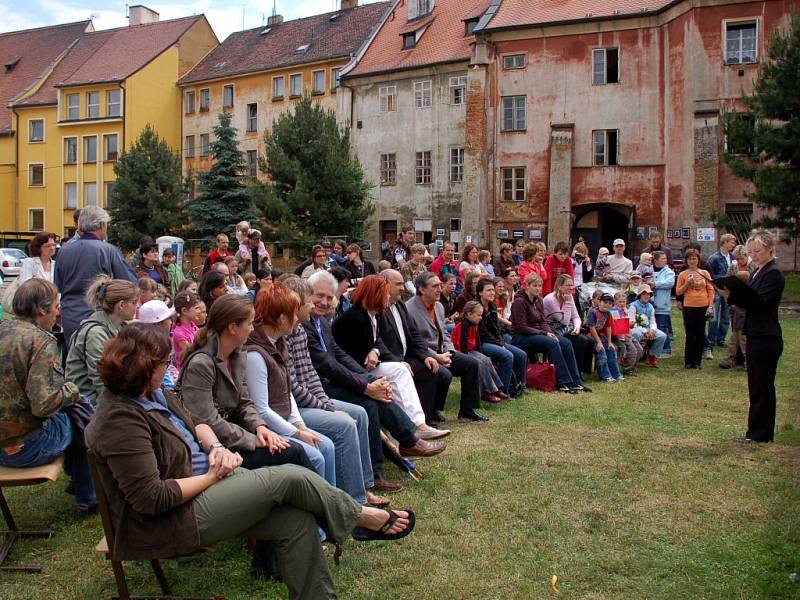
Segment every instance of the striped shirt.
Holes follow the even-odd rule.
[[[335,412],[335,407],[323,389],[321,381],[312,363],[307,344],[307,335],[304,327],[299,326],[292,334],[285,337],[289,352],[288,369],[291,381],[291,391],[298,406],[302,408],[316,408]]]

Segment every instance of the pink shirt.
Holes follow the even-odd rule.
[[[174,328],[172,333],[172,337],[174,357],[174,364],[177,369],[180,369],[182,365],[182,351],[179,342],[188,342],[191,346],[198,330],[198,326],[192,322],[185,323],[183,322],[178,322]]]

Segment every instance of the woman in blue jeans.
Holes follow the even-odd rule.
[[[65,410],[80,401],[79,391],[74,384],[65,382],[60,355],[55,337],[50,333],[60,311],[57,287],[45,279],[32,278],[20,285],[13,298],[13,312],[15,316],[0,323],[0,364],[4,365],[0,375],[0,465],[17,468],[32,467],[46,464],[63,454],[65,458],[65,469],[71,477],[70,491],[74,493],[77,511],[87,513],[96,510],[96,498],[89,472],[85,452]]]
[[[481,343],[480,352],[499,363],[498,373],[504,388],[513,397],[517,397],[523,394],[525,389],[527,362],[527,355],[525,351],[505,342],[502,336],[501,325],[510,327],[511,323],[500,316],[494,301],[496,292],[493,280],[483,279],[477,283],[477,295],[484,308],[483,318],[478,324]],[[516,377],[516,382],[512,385],[512,372]]]
[[[555,334],[546,320],[541,296],[542,280],[537,273],[531,273],[526,277],[523,292],[516,295],[511,308],[511,318],[513,337],[511,343],[529,353],[545,352],[550,362],[556,366],[558,390],[567,393],[576,393],[580,391],[592,391],[583,384],[571,342],[565,338]]]

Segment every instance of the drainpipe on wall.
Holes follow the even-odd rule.
[[[12,114],[14,119],[13,128],[15,141],[14,142],[15,149],[14,152],[14,158],[15,168],[14,181],[13,224],[13,231],[20,231],[19,222],[20,203],[19,192],[19,175],[20,171],[19,158],[19,116],[14,108],[12,108]]]

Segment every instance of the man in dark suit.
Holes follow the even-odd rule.
[[[778,310],[785,283],[784,276],[774,260],[775,239],[767,230],[758,230],[749,238],[746,245],[749,254],[757,268],[750,277],[748,284],[750,291],[718,290],[721,297],[726,298],[728,303],[746,310],[743,332],[746,336],[746,363],[750,404],[748,416],[748,427],[746,435],[735,438],[740,442],[772,442],[774,438],[776,407],[775,380],[778,362],[783,350],[782,332],[778,316]]]
[[[426,356],[434,358],[439,363],[439,369],[461,378],[461,397],[459,418],[475,422],[489,421],[488,417],[482,415],[475,410],[479,406],[480,396],[479,363],[474,358],[456,351],[444,323],[444,308],[438,301],[441,291],[441,283],[437,275],[431,272],[424,272],[415,279],[416,296],[405,303],[410,323],[419,333],[426,346]],[[443,411],[446,393],[444,397],[436,396],[436,410]]]
[[[428,424],[440,423],[445,420],[444,415],[435,407],[444,405],[453,375],[446,369],[441,369],[438,361],[431,355],[427,346],[419,332],[412,326],[405,304],[401,302],[404,288],[404,278],[398,271],[389,269],[381,273],[390,284],[390,308],[378,317],[378,327],[381,339],[388,353],[386,360],[407,362],[411,367],[423,410]]]
[[[370,452],[382,452],[379,428],[383,425],[398,442],[402,455],[412,457],[424,457],[438,454],[446,448],[446,442],[440,441],[428,442],[417,437],[415,425],[397,404],[392,402],[391,384],[384,378],[372,375],[344,351],[335,341],[327,315],[332,309],[333,300],[337,285],[336,280],[327,271],[318,271],[308,279],[312,289],[312,302],[314,306],[309,322],[303,324],[308,336],[308,350],[315,368],[319,375],[325,391],[330,397],[360,405],[367,411],[369,418]]]

